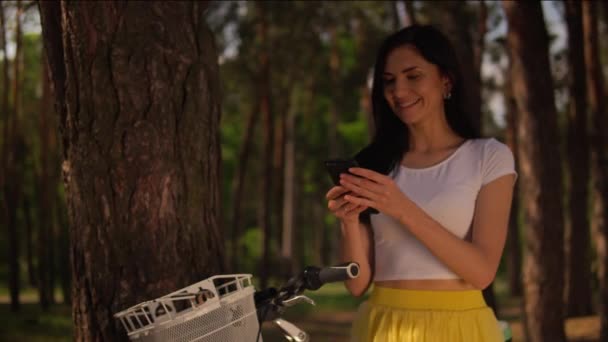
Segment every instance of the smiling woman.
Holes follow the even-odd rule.
[[[351,174],[342,174],[339,186],[332,187],[327,194],[329,208],[341,221],[343,259],[356,261],[361,265],[360,277],[345,284],[355,297],[364,294],[372,282],[375,286],[369,300],[360,307],[352,332],[354,341],[420,342],[425,341],[502,341],[502,334],[493,312],[486,304],[480,292],[493,281],[502,253],[506,236],[514,182],[516,178],[513,155],[507,146],[492,138],[481,139],[472,127],[469,117],[462,107],[463,87],[456,56],[447,38],[433,27],[414,25],[401,30],[388,37],[381,46],[376,61],[372,93],[373,108],[376,130],[372,143],[355,156],[361,167],[348,169]],[[368,207],[380,211],[376,216],[363,213]]]

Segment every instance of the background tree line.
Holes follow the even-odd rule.
[[[7,1],[0,3],[2,66],[0,87],[1,171],[0,249],[6,251],[0,267],[0,276],[11,311],[19,312],[22,294],[33,291],[45,311],[59,299],[72,304],[75,338],[116,339],[120,331],[109,315],[127,306],[156,297],[210,275],[231,272],[253,272],[262,287],[282,279],[309,264],[330,264],[337,260],[338,222],[327,212],[324,194],[331,185],[322,163],[326,158],[351,156],[368,142],[373,129],[369,88],[376,47],[387,34],[412,23],[437,25],[454,41],[467,83],[467,106],[485,136],[495,136],[510,146],[516,156],[519,176],[506,251],[495,284],[484,293],[501,316],[501,298],[521,298],[525,334],[529,341],[565,341],[564,320],[569,317],[600,315],[601,340],[608,340],[608,209],[608,140],[604,82],[607,48],[599,38],[608,30],[608,6],[594,1],[518,2],[399,1],[349,2],[313,1],[220,1],[208,3],[102,3]]]

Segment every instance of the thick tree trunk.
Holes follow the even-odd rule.
[[[194,2],[122,2],[40,2],[43,33],[64,144],[63,172],[70,224],[74,334],[74,340],[101,341],[127,340],[125,334],[111,315],[139,302],[152,299],[224,271],[223,241],[218,227],[219,215],[220,154],[219,135],[220,102],[217,57],[212,34],[204,21],[205,4]]]
[[[562,216],[562,177],[557,130],[556,113],[548,53],[548,38],[540,2],[504,1],[503,5],[508,21],[509,30],[507,39],[512,59],[512,82],[519,115],[518,132],[519,159],[521,172],[520,185],[526,211],[526,255],[524,269],[525,312],[526,336],[529,341],[545,341],[560,342],[565,341],[563,305],[564,260],[563,253],[563,238],[564,228]]]
[[[591,150],[592,175],[593,183],[593,200],[592,229],[596,246],[599,286],[600,341],[608,341],[608,210],[608,135],[605,130],[608,125],[606,109],[604,82],[599,54],[598,31],[598,21],[597,17],[598,3],[591,1],[584,1],[582,5],[583,11],[583,25],[585,60],[589,106],[592,117],[592,125],[594,129],[592,133]]]
[[[588,315],[592,313],[590,247],[590,224],[587,212],[589,205],[589,193],[590,161],[587,126],[588,122],[587,112],[587,102],[582,20],[582,6],[580,1],[568,0],[565,4],[568,29],[568,38],[569,68],[572,79],[570,85],[570,107],[568,113],[567,136],[567,146],[569,171],[568,175],[570,224],[566,242],[566,315],[571,317]]]

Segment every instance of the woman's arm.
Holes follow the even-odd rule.
[[[400,217],[400,222],[440,260],[454,272],[478,289],[485,289],[494,279],[504,248],[508,227],[508,223],[513,191],[514,175],[505,175],[483,186],[478,194],[473,221],[471,242],[465,241],[454,235],[411,201],[411,209],[406,210],[407,214]]]
[[[365,293],[371,281],[373,259],[371,228],[359,220],[360,213],[367,209],[367,207],[354,204],[347,202],[343,196],[349,191],[341,186],[334,186],[327,192],[326,197],[328,200],[328,209],[340,220],[341,230],[341,250],[343,262],[349,262],[353,261],[358,263],[360,268],[359,275],[356,279],[349,280],[345,282],[347,288],[354,296],[359,296]]]
[[[471,242],[465,241],[454,235],[431,217],[401,192],[390,178],[377,174],[369,170],[351,169],[358,175],[368,179],[357,179],[351,176],[343,176],[343,185],[363,197],[345,196],[346,200],[354,204],[370,206],[397,219],[440,260],[463,279],[479,289],[487,287],[494,279],[503,250],[506,238],[509,214],[512,199],[514,179],[514,174],[502,176],[483,186],[478,194],[473,221],[473,234]]]
[[[342,261],[347,262],[353,261],[358,263],[360,268],[358,277],[354,279],[346,281],[346,286],[350,293],[355,296],[360,296],[364,294],[370,285],[372,277],[373,253],[373,247],[372,243],[373,239],[371,229],[368,225],[361,222],[351,222],[347,223],[341,222],[341,231],[342,237],[341,241]]]

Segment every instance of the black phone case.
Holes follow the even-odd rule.
[[[356,160],[352,159],[333,159],[325,161],[325,166],[331,177],[334,184],[336,185],[340,185],[340,173],[351,173],[347,170],[352,167],[360,167]],[[376,214],[379,212],[373,208],[367,208],[362,214],[368,213],[369,214]]]
[[[353,159],[334,159],[325,161],[325,165],[327,170],[330,175],[334,185],[340,185],[340,173],[351,173],[347,170],[352,167],[359,167],[358,163]]]

